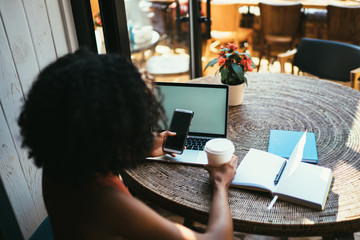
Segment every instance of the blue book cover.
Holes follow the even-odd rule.
[[[289,158],[294,148],[303,134],[304,132],[293,131],[281,130],[270,130],[270,135],[269,139],[268,152],[279,156],[285,158]],[[318,163],[318,157],[316,144],[315,133],[307,132],[306,138],[306,142],[304,147],[303,156],[302,162],[314,163]]]

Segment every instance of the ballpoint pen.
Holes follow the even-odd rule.
[[[287,161],[285,160],[282,165],[278,173],[275,178],[274,183],[276,186],[277,184],[278,183],[283,172],[287,163]],[[270,203],[267,209],[270,210],[273,206],[278,198],[278,194],[277,196],[276,194]]]
[[[275,178],[274,183],[276,186],[279,181],[282,174],[287,163],[287,161],[284,161],[278,173]]]

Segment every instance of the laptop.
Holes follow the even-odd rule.
[[[188,83],[160,82],[155,83],[159,89],[163,99],[163,104],[167,117],[169,127],[174,109],[178,108],[195,111],[189,131],[189,137],[186,141],[186,148],[181,155],[177,155],[173,157],[167,154],[159,157],[150,157],[146,159],[156,161],[162,161],[178,163],[201,165],[207,164],[207,157],[203,148],[206,142],[207,141],[214,138],[226,138],[227,134],[228,106],[228,86],[223,84],[210,84]],[[159,96],[159,91],[155,90],[155,91]]]

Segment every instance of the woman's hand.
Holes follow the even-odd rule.
[[[213,237],[212,239],[233,239],[233,226],[231,213],[228,201],[228,189],[234,177],[236,172],[237,162],[238,158],[234,155],[233,155],[230,161],[218,167],[213,167],[205,164],[205,169],[209,172],[211,180],[213,184],[213,198],[211,210],[209,218],[207,233]]]
[[[154,140],[153,149],[151,153],[150,152],[150,156],[154,157],[161,156],[167,153],[174,157],[175,157],[175,154],[173,153],[164,152],[163,149],[163,145],[166,138],[166,137],[171,136],[175,136],[176,134],[177,133],[173,132],[167,130],[163,132],[162,132],[159,134],[154,134]]]
[[[236,171],[237,163],[238,159],[239,158],[234,155],[233,155],[230,161],[224,164],[219,167],[213,167],[209,165],[205,165],[205,169],[209,172],[211,181],[214,185],[218,184],[222,184],[228,189],[235,175]]]

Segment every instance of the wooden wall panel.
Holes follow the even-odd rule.
[[[50,40],[50,44],[42,41],[38,44],[40,38],[35,33],[31,34],[30,27],[32,23],[28,21],[24,6],[20,0],[2,1],[2,7],[5,7],[6,11],[1,11],[4,28],[4,33],[14,59],[14,64],[13,69],[16,70],[15,79],[12,77],[6,77],[2,83],[3,85],[0,91],[1,100],[3,104],[4,113],[11,133],[22,171],[27,183],[27,188],[31,195],[35,211],[32,216],[31,221],[38,225],[46,215],[46,213],[42,199],[41,188],[41,172],[34,166],[32,162],[28,160],[26,152],[21,147],[21,142],[19,136],[19,128],[17,124],[17,119],[19,115],[22,102],[20,100],[24,99],[24,94],[27,93],[35,77],[40,71],[39,61],[45,66],[45,61],[50,61],[44,57],[45,52],[39,50],[42,46],[45,50],[50,48],[45,45],[54,45]],[[11,55],[3,57],[11,60]],[[7,182],[3,181],[7,191]],[[31,9],[27,11],[35,13]],[[35,30],[40,31],[40,27]],[[13,197],[9,197],[11,202]]]
[[[1,181],[4,185],[6,191],[19,226],[22,234],[26,240],[40,223],[36,209],[29,190],[27,187],[27,183],[22,170],[17,152],[14,145],[12,137],[9,131],[8,126],[2,111],[0,111],[0,134],[1,138],[0,143],[0,157]],[[14,228],[14,226],[8,225],[2,228],[5,236],[13,235],[14,233],[5,232]],[[3,218],[1,222],[9,224],[5,219],[13,218],[13,216],[7,216],[3,214],[0,214],[0,218]]]
[[[32,161],[28,159],[26,150],[21,148],[21,141],[17,121],[22,105],[26,98],[26,94],[40,70],[60,56],[77,49],[77,41],[70,4],[70,0],[0,0],[0,131],[0,183],[7,193],[8,205],[12,206],[12,211],[21,231],[20,235],[28,239],[47,214],[43,203],[41,187],[41,179],[42,171],[36,168]],[[1,225],[0,229],[7,229],[3,224],[8,216],[0,214]],[[9,227],[8,229],[16,229]]]
[[[4,24],[5,31],[7,36],[12,54],[13,59],[14,59],[18,75],[21,80],[22,87],[25,93],[29,89],[34,77],[39,72],[39,68],[37,62],[35,52],[31,38],[28,24],[25,14],[24,7],[21,0],[0,0],[2,20]]]
[[[7,47],[2,47],[0,57],[1,78],[0,97],[2,110],[1,121],[1,147],[2,145],[0,175],[5,189],[7,193],[20,227],[24,236],[28,236],[32,231],[41,221],[38,211],[39,210],[46,215],[42,201],[38,201],[39,197],[41,198],[41,186],[39,182],[41,175],[36,172],[40,173],[27,158],[26,152],[20,147],[19,130],[16,122],[20,111],[20,107],[24,98],[23,93],[19,79],[19,71],[15,64],[14,53],[10,50],[11,40],[5,29],[2,20],[0,23],[0,46],[9,46]],[[18,42],[26,42],[19,39]],[[24,55],[18,54],[24,59]],[[1,19],[4,20],[4,14]]]
[[[22,0],[23,4],[26,18],[30,31],[31,37],[37,60],[40,69],[42,69],[50,62],[54,61],[56,58],[55,48],[54,46],[52,32],[51,32],[47,9],[44,0]]]
[[[60,0],[56,1],[52,0],[45,0],[45,2],[47,9],[51,29],[56,52],[57,58],[62,56],[70,52],[73,52],[78,49],[78,44],[76,35],[76,31],[73,18],[71,7],[70,0]]]
[[[69,49],[69,52],[73,52],[77,50],[79,48],[77,36],[72,11],[70,0],[58,0],[60,4],[60,7],[62,11],[62,19],[66,34],[67,34],[67,41]]]
[[[45,0],[47,11],[49,13],[49,19],[50,25],[52,32],[52,37],[55,45],[55,49],[57,57],[60,57],[70,52],[67,34],[65,30],[66,28],[63,23],[64,10],[62,6],[58,1],[50,0]]]

